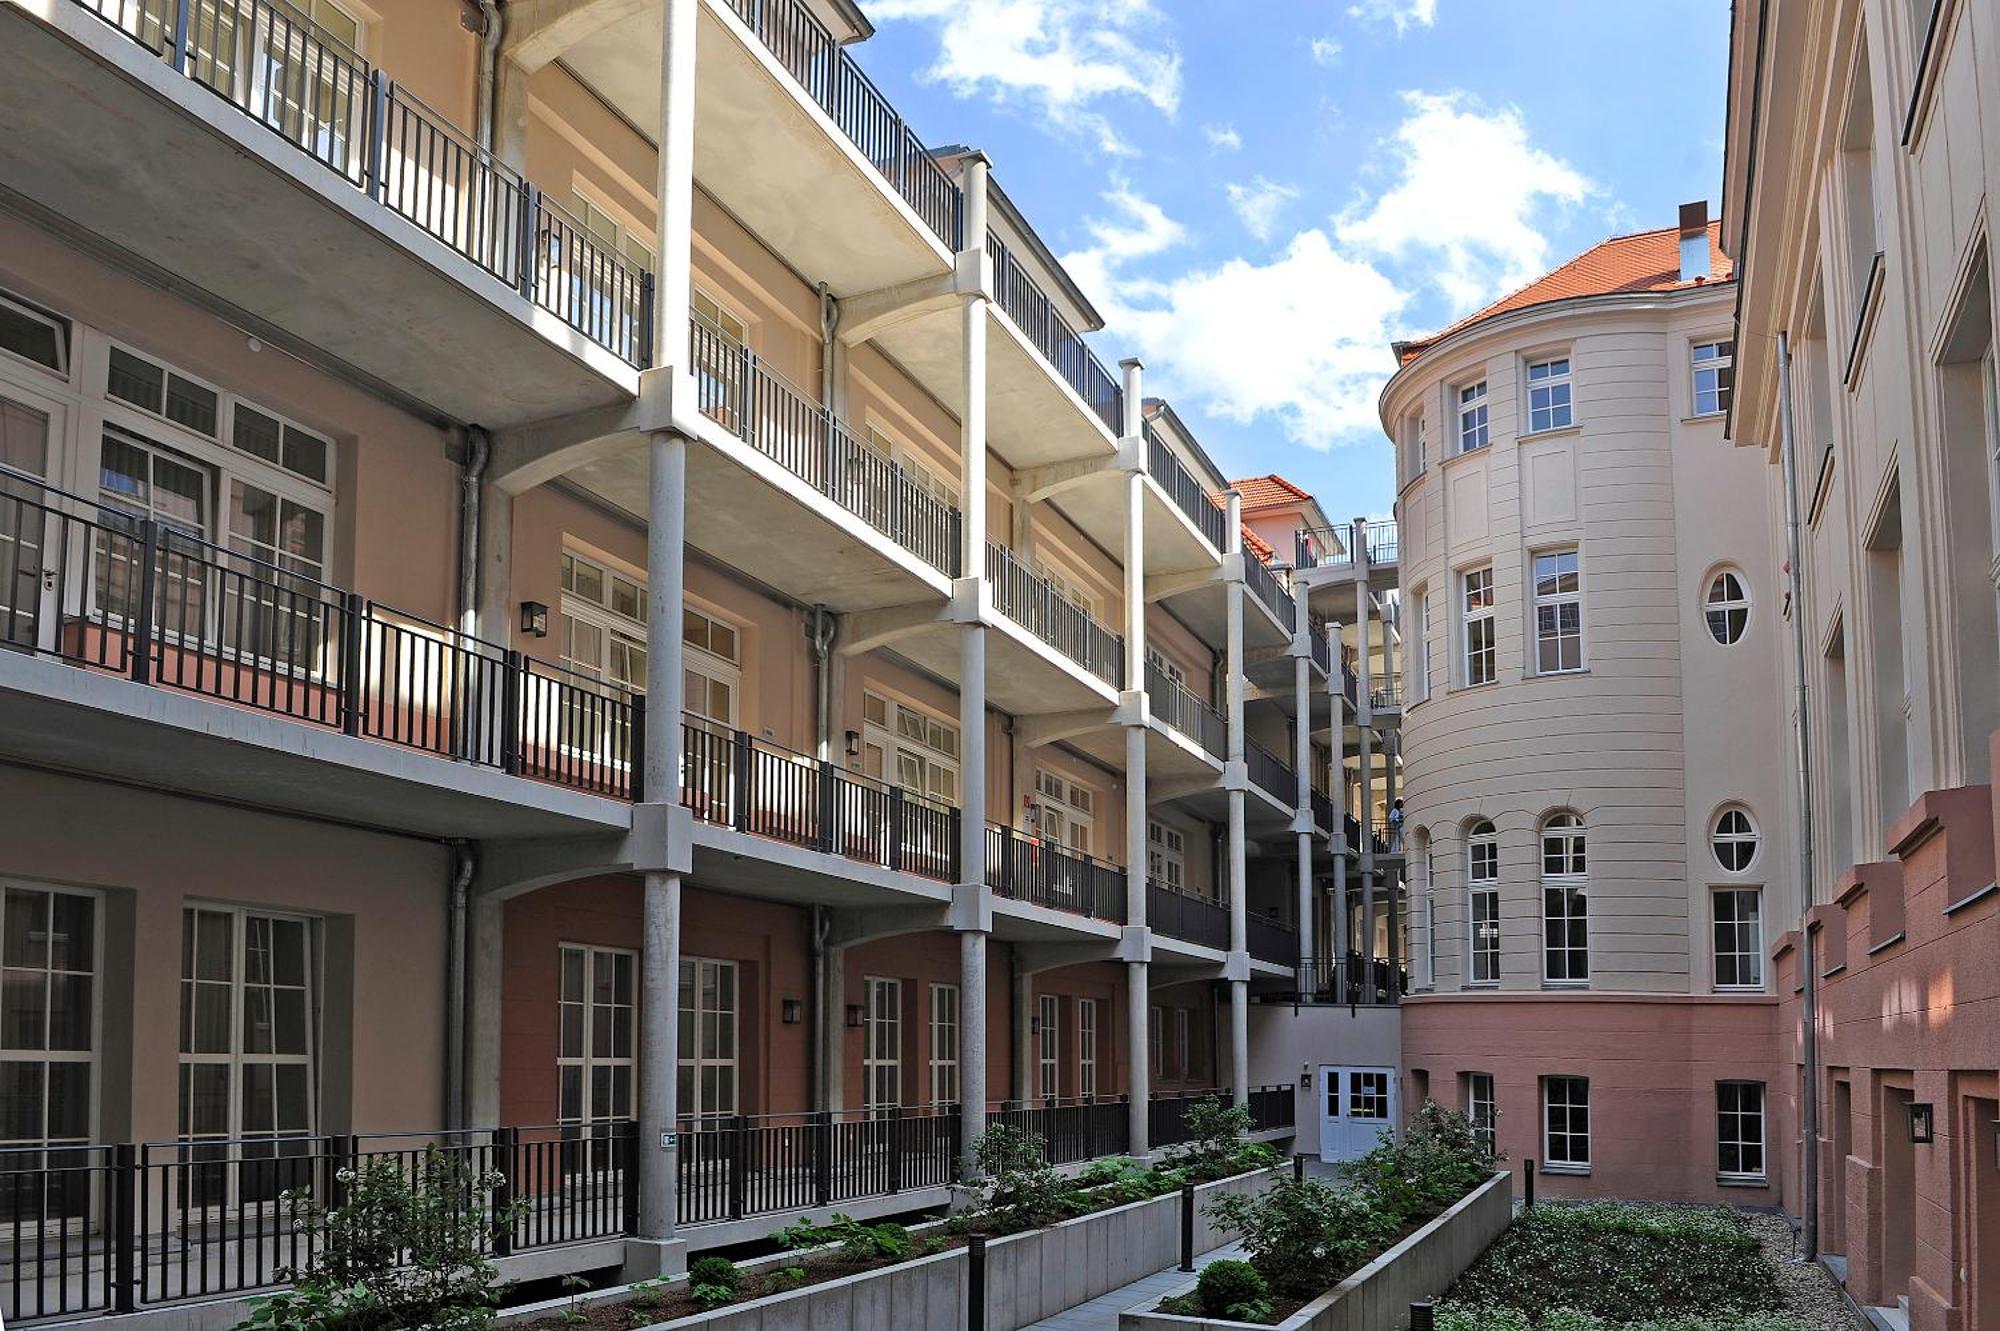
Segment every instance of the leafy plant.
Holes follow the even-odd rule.
[[[973,1142],[973,1158],[986,1180],[979,1209],[982,1223],[991,1230],[1007,1232],[1043,1227],[1075,1213],[1071,1187],[1047,1161],[1042,1137],[1001,1122],[987,1127]]]
[[[569,1274],[562,1277],[559,1283],[570,1297],[559,1315],[565,1323],[574,1325],[587,1321],[587,1316],[579,1307],[581,1295],[592,1287],[588,1278],[577,1274]]]
[[[1605,1319],[1583,1311],[1566,1308],[1550,1310],[1537,1325],[1518,1309],[1446,1303],[1436,1308],[1435,1325],[1438,1331],[1807,1331],[1806,1324],[1790,1314],[1764,1312],[1745,1314],[1692,1315],[1651,1318],[1631,1322]]]
[[[766,1277],[766,1285],[769,1292],[777,1293],[796,1288],[804,1283],[807,1271],[801,1266],[788,1266],[769,1273]]]
[[[844,1214],[835,1212],[824,1226],[803,1218],[795,1224],[773,1232],[769,1237],[781,1247],[793,1251],[839,1244],[843,1257],[858,1264],[881,1259],[901,1260],[912,1253],[915,1243],[905,1226],[891,1222],[865,1225]]]
[[[670,1282],[662,1276],[630,1285],[627,1302],[630,1306],[641,1309],[652,1309],[660,1304],[662,1297]]]
[[[1342,1167],[1347,1179],[1369,1194],[1378,1208],[1404,1222],[1429,1220],[1487,1179],[1495,1164],[1467,1115],[1427,1099],[1419,1108],[1400,1141],[1385,1130],[1377,1147]]]
[[[284,1200],[300,1228],[319,1233],[320,1241],[306,1266],[280,1271],[292,1288],[251,1300],[252,1312],[239,1331],[386,1331],[403,1328],[476,1328],[491,1323],[499,1302],[498,1275],[483,1253],[493,1227],[514,1223],[519,1206],[492,1206],[492,1195],[504,1181],[500,1174],[476,1172],[463,1157],[431,1147],[404,1167],[397,1159],[379,1159],[336,1175],[343,1194],[341,1205],[328,1209],[305,1193],[287,1193]]]
[[[1245,1146],[1244,1137],[1255,1123],[1247,1108],[1233,1105],[1216,1095],[1196,1102],[1187,1109],[1185,1123],[1189,1140],[1168,1149],[1167,1155],[1174,1163],[1189,1168],[1202,1182],[1218,1179],[1236,1171],[1232,1166],[1236,1153]]]
[[[1267,1319],[1271,1311],[1267,1283],[1254,1266],[1247,1262],[1221,1258],[1205,1267],[1198,1279],[1195,1294],[1202,1313],[1206,1316],[1241,1321],[1259,1322]]]
[[[734,1263],[725,1258],[712,1254],[699,1257],[690,1262],[688,1273],[688,1296],[697,1308],[706,1311],[731,1302],[740,1295],[742,1275]]]
[[[1336,1189],[1316,1179],[1283,1179],[1261,1194],[1220,1196],[1207,1203],[1203,1212],[1219,1225],[1239,1233],[1253,1265],[1275,1291],[1300,1296],[1313,1296],[1345,1277],[1392,1240],[1400,1226],[1395,1218],[1378,1210],[1364,1192]]]

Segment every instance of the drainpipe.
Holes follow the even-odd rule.
[[[467,986],[467,939],[469,916],[469,892],[476,868],[476,856],[472,843],[454,840],[451,844],[452,873],[448,899],[445,1025],[445,1082],[446,1124],[455,1129],[467,1127],[466,1025],[469,1009]]]
[[[831,649],[837,630],[836,617],[823,605],[815,605],[808,613],[806,628],[814,680],[816,758],[823,763],[833,761],[833,714]]]
[[[465,429],[465,460],[461,475],[459,551],[459,608],[460,630],[467,637],[478,636],[478,577],[479,569],[482,486],[491,451],[490,438],[484,427],[473,425]]]
[[[476,84],[476,139],[479,146],[490,151],[494,148],[495,92],[498,60],[504,29],[499,0],[478,0],[483,22]]]
[[[826,283],[821,281],[817,288],[820,304],[820,315],[822,342],[821,360],[822,380],[822,403],[830,411],[838,411],[841,406],[837,374],[837,346],[836,335],[840,320],[839,304]]]
[[[1803,1260],[1810,1262],[1818,1258],[1818,1139],[1819,1131],[1816,949],[1808,915],[1815,896],[1811,761],[1806,654],[1806,632],[1803,615],[1800,519],[1788,334],[1780,330],[1776,340],[1789,586],[1794,660],[1794,705],[1796,714],[1801,888],[1800,962],[1802,973],[1802,1039],[1801,1132],[1804,1142],[1802,1169],[1803,1208],[1801,1238]]]
[[[831,1065],[828,1049],[827,943],[831,928],[831,914],[824,905],[814,904],[809,909],[808,925],[810,934],[812,1007],[809,1043],[811,1082],[814,1108],[823,1111],[833,1110],[829,1073]]]

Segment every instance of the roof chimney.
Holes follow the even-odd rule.
[[[1708,207],[1706,199],[1682,204],[1679,210],[1679,279],[1684,282],[1698,282],[1707,279],[1711,273],[1711,260],[1708,233]]]

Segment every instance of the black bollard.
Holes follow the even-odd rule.
[[[1185,1272],[1195,1271],[1194,1256],[1195,1186],[1190,1183],[1182,1185],[1181,1194],[1181,1256],[1180,1271]]]
[[[1305,1175],[1305,1162],[1306,1158],[1303,1153],[1295,1153],[1293,1159],[1293,1177],[1295,1182],[1303,1182]]]
[[[1531,1208],[1535,1203],[1535,1167],[1536,1163],[1533,1158],[1529,1158],[1524,1161],[1525,1206]]]
[[[1431,1300],[1410,1303],[1410,1312],[1409,1331],[1435,1331],[1434,1304]]]
[[[969,1237],[968,1247],[966,1331],[985,1331],[986,1319],[985,1277],[986,1273],[986,1235],[975,1234]]]

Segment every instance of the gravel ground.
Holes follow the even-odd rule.
[[[1793,1260],[1796,1247],[1793,1228],[1783,1217],[1768,1213],[1744,1212],[1745,1221],[1762,1242],[1764,1254],[1776,1270],[1778,1282],[1785,1297],[1785,1310],[1802,1320],[1809,1331],[1867,1331],[1867,1323],[1852,1315],[1833,1276],[1817,1263],[1801,1263]]]

